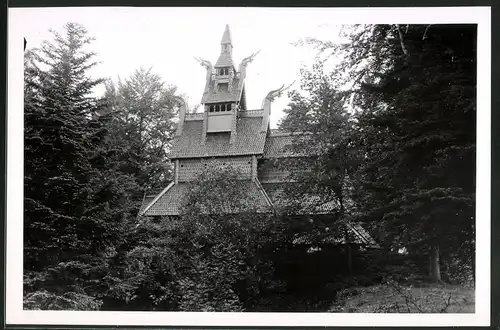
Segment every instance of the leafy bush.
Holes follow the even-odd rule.
[[[24,308],[31,310],[69,310],[88,311],[99,310],[102,303],[100,300],[82,293],[68,292],[61,295],[51,293],[45,290],[33,292],[24,296]]]

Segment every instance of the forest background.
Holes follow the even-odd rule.
[[[300,87],[288,93],[291,101],[280,124],[280,129],[309,132],[321,156],[313,165],[301,167],[293,173],[302,183],[294,195],[310,189],[325,191],[339,203],[334,223],[292,223],[283,216],[268,218],[257,217],[252,209],[246,209],[237,217],[227,215],[219,219],[200,217],[196,203],[189,203],[178,221],[138,220],[137,215],[144,192],[164,188],[173,177],[168,155],[181,95],[174,83],[142,67],[128,78],[116,81],[90,78],[88,71],[98,64],[91,49],[92,39],[81,24],[67,23],[64,33],[25,53],[24,307],[30,309],[122,310],[286,311],[419,312],[474,311],[476,116],[476,25],[370,25],[344,26],[341,43],[309,38],[296,43],[315,46],[318,52],[317,63],[301,72]],[[297,232],[312,235],[311,247],[319,246],[328,228],[338,228],[345,219],[362,223],[377,241],[381,249],[356,251],[353,255],[340,248],[335,258],[305,251],[286,253]],[[236,174],[231,171],[204,174],[190,194],[191,201],[204,200],[209,206],[218,202],[207,197],[206,191],[221,190],[220,198],[244,199],[236,188]],[[95,97],[91,90],[102,84],[106,90],[104,97]],[[342,63],[330,63],[329,57],[342,55]],[[294,149],[311,147],[297,142]],[[383,293],[398,299],[383,299]],[[368,301],[371,292],[379,295]]]

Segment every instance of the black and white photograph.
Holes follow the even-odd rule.
[[[489,8],[366,8],[234,8],[48,7],[9,9],[9,52],[9,77],[7,222],[7,320],[16,323],[103,325],[301,325],[489,325],[489,269],[490,17]]]

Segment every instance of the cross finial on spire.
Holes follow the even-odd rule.
[[[228,23],[225,28],[225,29],[221,42],[221,44],[232,44],[230,29]]]

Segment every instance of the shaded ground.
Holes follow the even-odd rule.
[[[338,300],[329,310],[330,312],[371,313],[463,313],[474,313],[475,307],[475,292],[473,288],[466,288],[458,286],[442,285],[435,285],[424,287],[413,287],[404,285],[392,284],[380,285],[365,287],[346,289],[339,293]]]

